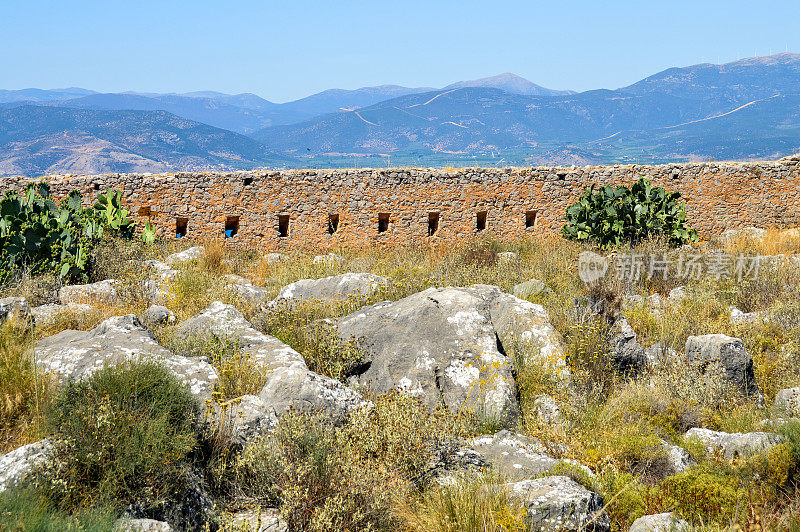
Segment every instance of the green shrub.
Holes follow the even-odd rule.
[[[68,509],[97,505],[123,506],[134,502],[155,503],[181,489],[186,469],[184,461],[188,453],[195,448],[196,440],[193,427],[196,404],[187,387],[163,367],[150,363],[131,363],[100,370],[84,381],[67,383],[57,395],[48,416],[55,443],[54,461],[44,473],[42,485],[53,501]]]
[[[85,279],[90,251],[106,230],[130,238],[135,224],[127,216],[127,210],[123,209],[120,202],[121,194],[111,189],[106,195],[101,195],[93,208],[83,209],[81,194],[73,190],[57,205],[50,195],[49,184],[42,182],[28,185],[23,194],[9,191],[0,201],[0,282],[6,282],[15,272],[28,268],[32,274],[51,273],[72,279]]]
[[[289,414],[284,416],[274,434],[260,437],[245,448],[238,460],[234,482],[242,497],[263,504],[280,504],[281,514],[293,530],[396,530],[399,526],[393,508],[416,487],[425,482],[429,463],[439,445],[461,431],[460,422],[444,410],[429,412],[419,401],[396,392],[373,398],[374,407],[354,412],[343,426],[335,428],[314,414]]]
[[[60,510],[49,500],[33,489],[11,489],[0,493],[0,531],[45,532],[107,532],[112,529],[113,525],[117,518],[115,510],[108,508],[81,508],[72,513],[66,513]]]
[[[696,240],[696,232],[687,225],[685,207],[679,200],[681,196],[679,192],[667,192],[663,187],[652,187],[648,179],[642,178],[629,188],[623,185],[612,187],[607,185],[596,190],[594,184],[586,188],[577,202],[566,209],[566,223],[561,230],[564,237],[573,240],[594,242],[602,247],[619,246],[623,244],[634,244],[648,238],[662,236],[666,237],[672,245],[679,245]]]

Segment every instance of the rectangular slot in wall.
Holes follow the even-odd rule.
[[[328,215],[328,234],[334,234],[338,230],[339,220],[339,213],[332,214],[334,213]]]
[[[440,214],[439,212],[431,212],[428,216],[428,236],[432,236],[438,231]]]
[[[251,177],[245,177],[243,180],[243,184],[244,186],[248,186],[252,184],[253,180],[253,178]]]
[[[138,215],[141,216],[151,216],[153,213],[150,206],[143,206],[138,209]]]
[[[482,212],[477,212],[476,217],[476,231],[481,232],[486,229],[487,219],[487,211],[480,211]]]
[[[186,236],[188,231],[187,232],[188,226],[188,218],[178,217],[175,220],[175,234],[176,238],[182,238]]]
[[[226,217],[224,233],[226,238],[230,238],[235,236],[238,232],[239,228],[239,216],[230,216]]]
[[[279,237],[285,238],[289,236],[290,222],[290,215],[278,215],[278,229]]]
[[[525,225],[526,229],[534,228],[535,227],[537,211],[531,210],[525,212]]]
[[[382,233],[388,231],[389,225],[389,213],[378,213],[378,233]]]

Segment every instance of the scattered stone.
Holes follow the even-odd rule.
[[[245,532],[288,532],[288,525],[281,519],[279,510],[271,508],[264,508],[260,510],[249,510],[235,514],[225,523],[238,527],[237,530],[242,530]]]
[[[696,439],[703,443],[709,452],[722,451],[725,457],[730,460],[738,457],[759,454],[766,452],[785,441],[784,437],[778,434],[765,432],[733,433],[719,432],[701,428],[692,428],[685,434],[686,438]]]
[[[784,413],[790,416],[795,416],[800,417],[800,387],[793,388],[783,389],[777,392],[774,403],[776,410]]]
[[[75,303],[102,303],[109,304],[114,302],[117,297],[117,290],[121,283],[113,279],[108,279],[94,283],[82,285],[70,285],[62,287],[58,292],[58,296],[62,304]]]
[[[677,304],[687,297],[687,292],[685,287],[681,286],[670,290],[668,297],[668,303],[672,305]]]
[[[259,307],[269,301],[269,291],[265,288],[248,283],[249,284],[229,284],[227,288],[238,298],[256,307]]]
[[[237,285],[253,285],[251,280],[238,275],[232,274],[225,274],[223,277],[226,283]]]
[[[142,264],[146,267],[151,269],[153,274],[158,278],[162,280],[168,280],[176,277],[179,273],[179,271],[174,269],[169,265],[164,262],[153,259],[148,260]]]
[[[268,264],[273,264],[289,260],[288,256],[284,254],[275,252],[271,252],[266,254],[264,258]]]
[[[521,481],[502,485],[502,488],[508,489],[511,496],[518,498],[527,509],[527,514],[532,530],[550,531],[582,531],[603,532],[610,531],[610,520],[603,508],[604,504],[602,497],[567,477],[563,476],[551,476],[537,479]]]
[[[505,252],[501,252],[497,254],[497,260],[501,263],[505,263],[514,261],[518,260],[518,253],[510,251]]]
[[[315,256],[312,260],[313,264],[323,264],[329,266],[334,266],[339,265],[345,262],[345,258],[339,255],[332,253],[324,255],[319,255]]]
[[[143,518],[141,519],[134,519],[122,518],[115,522],[113,529],[113,532],[172,532],[173,528],[166,522]]]
[[[30,306],[24,297],[7,297],[0,299],[0,325],[7,321],[15,322],[21,325],[33,325],[34,319]]]
[[[720,239],[723,244],[733,243],[740,240],[748,240],[763,241],[766,236],[766,230],[755,227],[748,227],[741,229],[730,229],[726,230],[721,234]]]
[[[203,359],[186,357],[174,354],[157,342],[151,331],[144,327],[135,315],[124,315],[109,318],[90,331],[66,330],[41,340],[35,345],[34,354],[36,364],[46,370],[51,372],[63,380],[71,379],[80,380],[88,377],[96,371],[106,366],[118,364],[127,361],[152,361],[161,364],[169,369],[179,378],[188,384],[192,393],[202,400],[208,398],[218,377],[213,367]]]
[[[0,457],[0,493],[9,488],[22,484],[35,469],[41,465],[49,458],[52,445],[49,440],[45,439],[40,441],[25,445],[1,456]]]
[[[624,317],[620,315],[614,324],[612,330],[612,335],[609,339],[611,361],[618,370],[624,373],[637,373],[643,369],[647,363],[648,359],[647,355],[643,347],[639,344],[637,336],[635,332]]]
[[[675,516],[671,513],[656,514],[643,516],[635,520],[631,525],[630,532],[687,532],[692,530],[691,524]]]
[[[47,304],[32,308],[31,312],[35,319],[35,323],[37,327],[43,327],[55,324],[60,316],[69,315],[78,319],[88,318],[92,314],[99,316],[103,313],[92,305],[80,303],[68,303],[63,305],[55,304]]]
[[[217,421],[223,426],[230,430],[231,442],[242,447],[247,442],[258,435],[270,432],[277,426],[279,419],[276,413],[260,397],[252,395],[245,395],[230,401],[220,404],[214,402],[214,414]]]
[[[139,318],[143,325],[150,328],[157,327],[161,327],[173,324],[176,319],[174,314],[166,307],[158,305],[152,305],[147,309],[145,310]]]
[[[533,402],[533,412],[538,420],[541,422],[549,424],[557,424],[563,422],[559,407],[554,398],[547,395],[538,395]]]
[[[383,277],[368,273],[347,273],[318,279],[303,279],[283,287],[275,299],[269,304],[270,308],[285,302],[295,302],[312,300],[329,301],[344,301],[351,297],[361,296],[366,297],[374,294],[383,286],[387,285],[389,281]]]
[[[742,311],[735,307],[732,306],[728,308],[730,315],[730,319],[731,323],[735,324],[752,323],[756,323],[764,321],[761,313],[755,312],[746,313]]]
[[[696,463],[685,449],[662,440],[662,446],[666,452],[666,456],[669,470],[667,475],[673,475],[685,471],[687,468]]]
[[[588,468],[572,461],[564,461],[553,458],[547,455],[543,446],[538,440],[528,438],[523,435],[512,433],[506,430],[502,430],[494,435],[480,436],[469,440],[465,443],[469,449],[479,455],[485,463],[510,480],[522,480],[540,476],[563,462],[567,462],[580,468],[589,476],[595,476]]]
[[[675,350],[661,343],[656,343],[644,349],[645,356],[647,360],[647,364],[652,367],[656,366],[668,360],[676,360],[679,355]]]
[[[523,299],[528,299],[536,296],[540,294],[547,294],[552,292],[545,284],[545,283],[537,279],[532,279],[513,286],[513,296]]]
[[[747,352],[741,339],[719,334],[709,334],[698,336],[690,336],[686,343],[686,354],[689,364],[695,365],[703,372],[709,364],[719,363],[726,373],[726,380],[747,396],[763,402],[763,397],[755,380],[752,357]]]
[[[170,254],[165,258],[164,262],[168,267],[173,267],[181,263],[193,260],[201,260],[205,254],[205,249],[201,246],[194,246],[181,252]]]
[[[657,311],[662,309],[666,304],[664,300],[659,293],[654,293],[646,298],[646,304],[651,308]]]

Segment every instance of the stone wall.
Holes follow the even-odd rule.
[[[428,169],[324,170],[259,171],[230,173],[108,174],[93,176],[48,176],[54,195],[61,197],[74,187],[82,192],[87,203],[109,188],[123,189],[124,201],[138,220],[150,219],[161,236],[176,238],[176,229],[185,231],[187,237],[223,236],[226,227],[236,234],[229,242],[272,250],[300,247],[317,248],[436,242],[469,238],[483,231],[506,239],[557,231],[563,223],[564,212],[588,184],[632,183],[640,176],[649,177],[654,184],[681,192],[686,201],[689,220],[703,236],[710,236],[729,228],[755,226],[764,228],[800,226],[800,155],[774,162],[673,164],[656,166],[608,166],[438,170]],[[4,177],[0,182],[0,191],[23,188],[28,180]],[[486,228],[478,230],[483,219]]]

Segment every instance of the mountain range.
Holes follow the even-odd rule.
[[[624,88],[581,92],[547,89],[511,73],[454,83],[440,89],[386,85],[351,90],[331,89],[288,103],[274,103],[250,93],[232,95],[209,91],[169,94],[124,92],[105,94],[81,88],[0,90],[0,175],[33,175],[56,172],[157,171],[193,168],[231,168],[408,164],[418,165],[529,164],[571,164],[769,158],[800,151],[800,55],[787,53],[746,59],[720,65],[705,64],[667,69]]]

